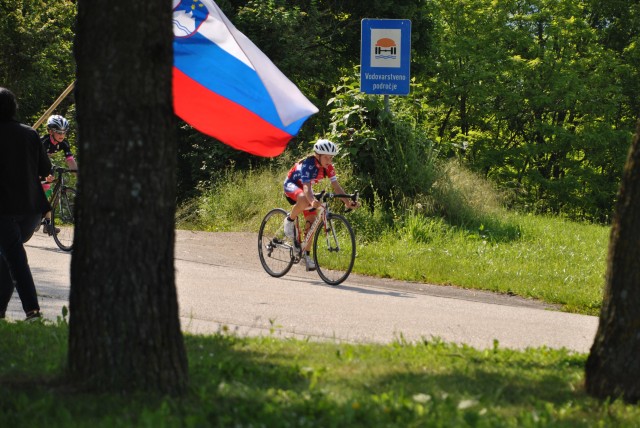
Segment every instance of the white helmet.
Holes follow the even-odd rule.
[[[63,117],[59,115],[53,115],[48,118],[47,125],[48,129],[52,129],[60,131],[65,131],[65,132],[69,130],[69,122]]]
[[[326,139],[319,139],[314,145],[314,151],[319,154],[322,154],[334,156],[338,153],[338,149],[336,144]]]

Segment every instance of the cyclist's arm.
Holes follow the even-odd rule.
[[[68,169],[73,170],[78,170],[77,165],[73,156],[72,156],[64,158],[67,165]]]
[[[333,189],[334,193],[341,194],[346,194],[346,193],[343,189],[340,184],[337,180],[331,182],[331,185]],[[356,208],[360,205],[358,202],[354,203],[351,199],[347,198],[340,198],[347,208],[352,208],[350,209]]]
[[[337,178],[335,170],[333,165],[329,165],[326,169],[327,178],[331,179],[330,180],[333,191],[337,194],[346,194],[346,193],[340,184]],[[345,205],[346,208],[356,208],[356,205],[348,198],[340,198]]]
[[[303,192],[308,202],[309,206],[314,207],[312,208],[317,208],[321,205],[320,201],[317,200],[314,195],[313,190],[311,183],[303,183]]]
[[[58,150],[63,152],[68,169],[73,170],[77,170],[77,165],[76,163],[68,141],[65,138],[59,145]]]

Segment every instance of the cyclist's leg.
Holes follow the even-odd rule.
[[[301,214],[308,205],[308,201],[304,195],[302,188],[296,186],[292,183],[286,183],[284,190],[286,196],[290,203],[293,203],[290,213],[290,219],[295,220],[296,217]]]
[[[48,183],[43,183],[42,186],[45,193],[46,198],[49,200],[53,191],[50,184]]]
[[[285,192],[285,194],[290,203],[294,200],[296,201],[291,210],[289,216],[290,220],[295,220],[301,213],[304,214],[305,223],[304,226],[304,230],[305,236],[311,225],[314,221],[316,217],[316,210],[309,207],[308,201],[303,192],[302,189],[296,187],[297,190],[293,190],[289,192]],[[304,250],[308,252],[312,245],[311,239]]]
[[[43,225],[44,223],[43,230],[44,233],[48,233],[48,229],[47,228],[49,224],[50,226],[51,220],[51,211],[50,211],[45,214],[45,215],[42,220]],[[48,183],[43,183],[42,185],[47,200],[50,200],[53,192],[53,190],[50,184]],[[36,230],[39,229],[39,224],[36,229]]]

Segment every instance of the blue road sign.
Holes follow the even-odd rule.
[[[395,19],[362,19],[361,24],[361,92],[372,94],[405,95],[409,94],[410,72],[410,61],[411,21]]]

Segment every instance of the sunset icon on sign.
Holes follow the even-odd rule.
[[[395,59],[397,55],[397,45],[395,41],[389,38],[381,38],[376,42],[374,51],[376,59]]]

